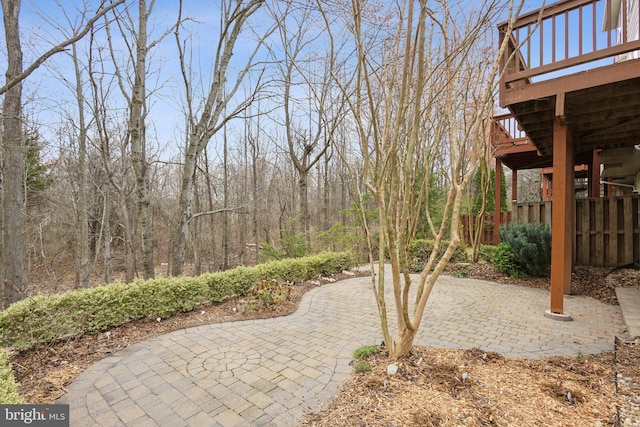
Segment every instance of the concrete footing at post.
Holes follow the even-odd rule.
[[[551,319],[559,321],[572,321],[573,319],[569,313],[556,313],[552,312],[549,310],[545,310],[544,316]]]

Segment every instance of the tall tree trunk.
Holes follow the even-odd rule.
[[[211,248],[208,254],[208,271],[214,271],[218,265],[214,264],[216,256],[216,238],[215,215],[208,215],[209,223],[210,244]],[[214,211],[214,198],[213,194],[214,190],[209,167],[208,154],[207,150],[204,150],[204,159],[205,177],[207,189],[209,211]]]
[[[4,227],[3,234],[2,261],[4,270],[4,296],[3,301],[6,306],[25,297],[26,281],[24,269],[23,248],[24,164],[24,147],[22,135],[22,84],[18,83],[6,92],[3,101],[3,174],[3,223]],[[7,57],[6,83],[10,81],[22,72],[22,54],[20,41],[19,22],[20,0],[2,0]]]
[[[331,211],[329,206],[331,202],[330,197],[330,181],[329,166],[330,156],[326,154],[324,162],[323,180],[322,193],[322,226],[324,230],[330,229],[332,221],[329,217],[329,212]]]
[[[78,106],[78,172],[78,200],[77,204],[78,216],[77,242],[79,282],[75,286],[86,288],[89,286],[89,242],[87,193],[87,177],[86,154],[87,131],[86,127],[84,110],[85,102],[83,90],[83,81],[77,54],[77,47],[75,43],[72,46],[72,56],[74,64],[75,77],[76,81],[76,99]]]
[[[242,178],[243,182],[240,191],[240,202],[243,207],[242,210],[242,214],[239,219],[238,223],[239,231],[239,239],[240,261],[241,265],[247,265],[247,258],[246,254],[247,250],[247,218],[248,214],[246,205],[247,197],[248,175],[249,171],[248,164],[248,136],[247,128],[245,125],[245,131],[243,147],[243,164],[242,169],[243,173]]]
[[[110,202],[111,204],[110,190],[111,186],[109,180],[105,180],[103,184],[103,195],[104,199],[103,214],[103,222],[102,226],[103,228],[104,244],[103,265],[104,273],[103,271],[104,283],[111,283],[111,240],[112,238],[110,216]]]
[[[145,106],[146,98],[146,58],[148,49],[147,42],[147,25],[148,15],[146,5],[146,0],[139,0],[138,5],[139,22],[136,43],[136,59],[130,109],[129,132],[132,159],[136,180],[136,191],[137,201],[136,220],[139,231],[141,248],[143,260],[143,272],[145,280],[155,277],[153,240],[152,236],[149,188],[148,167],[146,156],[146,127],[145,122],[146,110]]]
[[[123,183],[117,187],[119,196],[118,207],[120,217],[120,221],[122,229],[122,235],[125,251],[124,261],[125,275],[125,283],[129,283],[134,280],[136,273],[137,266],[136,253],[134,249],[135,242],[135,238],[129,211],[130,208],[125,180],[126,180],[126,177],[123,178]],[[120,148],[120,159],[126,159],[126,151],[123,144]]]
[[[299,210],[301,218],[301,222],[300,226],[302,231],[305,235],[307,246],[308,248],[310,245],[310,241],[309,224],[310,220],[308,198],[308,170],[306,167],[305,170],[299,170],[299,178],[298,182],[299,186]]]
[[[341,216],[341,221],[343,225],[347,225],[347,200],[348,186],[349,182],[347,172],[342,171],[340,172],[341,190],[341,210],[340,208]]]
[[[202,258],[207,254],[206,243],[206,239],[201,239],[202,231],[202,225],[201,221],[205,218],[198,218],[193,220],[191,225],[192,229],[192,248],[194,261],[193,274],[195,276],[200,276],[202,269]],[[199,182],[196,176],[194,180],[194,207],[197,212],[202,211],[201,194]]]
[[[194,195],[194,187],[197,155],[201,152],[204,147],[200,148],[200,144],[190,144],[187,148],[183,170],[178,209],[179,213],[178,224],[174,237],[174,241],[172,265],[172,276],[179,276],[183,274],[186,251],[189,223],[192,217],[192,203]],[[190,138],[197,138],[194,134]]]
[[[254,244],[255,252],[254,262],[257,264],[259,260],[259,233],[258,210],[258,144],[260,128],[259,122],[259,118],[258,116],[257,134],[254,138],[252,134],[249,138],[251,150],[251,197],[252,205],[251,209],[252,223],[252,243]]]
[[[224,212],[222,213],[223,217],[223,235],[222,248],[223,262],[222,269],[226,271],[229,267],[229,246],[230,242],[229,221],[229,214],[227,210],[229,206],[229,187],[228,183],[229,179],[228,174],[228,145],[226,127],[223,130],[223,206]]]
[[[246,66],[237,73],[235,82],[225,92],[228,76],[228,67],[238,38],[247,19],[261,7],[265,0],[250,0],[246,2],[238,0],[221,2],[221,21],[220,36],[216,50],[215,63],[212,82],[208,92],[199,118],[195,118],[191,84],[179,31],[180,25],[176,26],[175,36],[178,47],[181,69],[186,91],[188,115],[188,136],[181,182],[178,210],[178,218],[173,241],[172,274],[176,276],[182,274],[184,265],[188,225],[192,215],[193,183],[196,160],[211,139],[230,118],[238,114],[249,104],[250,100],[243,102],[227,116],[227,105],[236,93],[241,83],[251,67],[256,48],[251,54]]]
[[[131,283],[135,277],[136,263],[135,253],[133,249],[134,241],[134,235],[132,231],[126,195],[124,192],[120,192],[119,196],[119,208],[122,226],[122,234],[125,250],[124,262],[125,274],[125,283]]]
[[[189,221],[192,214],[193,184],[193,177],[195,169],[195,162],[197,147],[190,145],[187,149],[182,175],[178,208],[179,215],[173,241],[172,272],[173,277],[183,275],[186,250],[186,238],[188,231]]]

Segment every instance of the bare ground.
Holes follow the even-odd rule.
[[[394,377],[387,374],[388,359],[383,348],[367,362],[371,365],[371,371],[359,373],[346,383],[336,398],[323,410],[309,416],[304,425],[311,426],[378,426],[521,425],[579,426],[584,425],[640,425],[640,342],[620,342],[615,352],[575,358],[514,359],[476,349],[456,350],[416,346],[410,356],[395,362],[400,369]],[[281,316],[295,311],[302,296],[309,289],[346,277],[339,275],[295,285],[289,299],[283,303],[269,306],[250,304],[245,299],[233,298],[219,304],[206,304],[193,311],[159,321],[136,321],[111,330],[109,334],[89,335],[50,345],[45,348],[13,354],[12,361],[17,380],[21,383],[20,392],[29,403],[49,403],[65,393],[67,386],[83,371],[96,361],[131,344],[181,328],[219,322]],[[614,290],[616,286],[637,287],[640,282],[640,270],[579,267],[573,276],[574,294],[590,296],[609,304],[617,304]],[[521,278],[516,280],[497,271],[489,264],[455,264],[448,269],[447,274],[540,288],[549,288],[549,279]]]

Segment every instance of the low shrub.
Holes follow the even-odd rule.
[[[430,255],[434,248],[435,242],[432,240],[416,239],[411,244],[409,248],[410,267],[411,271],[421,271],[425,265]],[[467,262],[468,258],[464,249],[459,245],[455,250],[449,262]],[[449,241],[442,240],[438,253],[439,258],[443,256],[449,244]]]
[[[480,261],[491,262],[496,251],[497,246],[491,245],[480,245],[478,249],[478,260]]]
[[[551,262],[551,230],[546,224],[520,223],[509,223],[500,227],[500,235],[501,241],[508,243],[516,256],[517,260],[527,273],[534,276],[545,277]]]
[[[291,285],[287,283],[282,283],[274,279],[270,280],[261,280],[254,284],[249,295],[251,300],[258,301],[265,305],[279,304],[289,299],[292,289]]]
[[[69,337],[81,336],[85,333],[97,333],[133,320],[142,319],[168,318],[178,313],[190,311],[205,301],[219,302],[233,295],[246,295],[257,281],[276,279],[294,283],[323,274],[329,274],[353,267],[355,263],[352,255],[348,252],[326,253],[304,258],[276,261],[249,268],[241,267],[223,272],[206,274],[196,277],[161,278],[143,281],[138,280],[128,284],[117,283],[89,289],[76,290],[54,295],[41,295],[28,298],[13,304],[0,313],[0,346],[24,349],[45,345]]]
[[[491,262],[497,269],[513,277],[521,277],[523,269],[518,260],[515,254],[507,242],[502,242],[496,246]]]
[[[9,361],[9,354],[0,348],[0,404],[23,404],[24,401],[17,391],[18,385],[15,380]]]

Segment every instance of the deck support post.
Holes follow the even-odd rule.
[[[500,159],[496,158],[495,174],[494,199],[494,214],[493,237],[493,241],[494,245],[498,245],[500,242],[500,237],[499,230],[501,223],[501,207],[502,179],[501,181],[502,173],[502,163]]]
[[[518,180],[518,170],[513,168],[512,173],[512,185],[511,183],[512,191],[512,201],[513,203],[517,203],[518,197],[518,190],[517,186]]]
[[[574,145],[572,139],[571,130],[564,117],[564,107],[562,104],[562,110],[556,110],[556,117],[554,121],[553,138],[553,162],[554,180],[552,196],[552,231],[551,274],[551,291],[550,314],[565,315],[563,304],[563,295],[571,293],[571,279],[573,252],[573,234],[574,230],[573,205],[575,196],[574,187]]]

